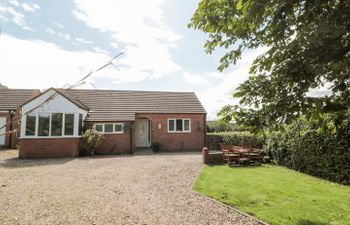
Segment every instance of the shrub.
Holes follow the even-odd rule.
[[[154,152],[159,152],[160,148],[160,143],[156,142],[152,144],[152,148]]]
[[[100,144],[101,144],[103,137],[103,135],[97,132],[95,129],[91,128],[87,130],[86,130],[83,135],[80,154],[82,156],[90,156],[95,154],[95,151]]]

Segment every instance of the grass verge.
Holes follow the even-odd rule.
[[[199,192],[205,195],[213,198],[223,203],[234,207],[253,216],[273,225],[350,225],[350,187],[337,184],[316,178],[291,170],[282,167],[267,165],[259,167],[243,167],[233,168],[224,165],[220,166],[207,166],[204,168],[195,184],[194,189]]]

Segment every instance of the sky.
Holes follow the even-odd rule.
[[[249,68],[254,58],[264,52],[263,48],[245,51],[240,62],[221,73],[217,71],[220,57],[225,53],[224,49],[219,49],[211,55],[206,54],[203,48],[207,35],[199,31],[189,30],[187,26],[200,0],[146,0],[101,0],[97,1],[87,0],[22,0],[0,0],[0,83],[11,88],[34,88],[45,89],[51,87],[65,87],[76,82],[91,71],[99,67],[108,61],[115,55],[127,49],[126,54],[114,61],[115,64],[93,74],[81,88],[115,89],[122,90],[183,91],[195,92],[206,109],[209,119],[215,119],[217,113],[223,105],[238,103],[232,96],[234,90],[248,78]]]

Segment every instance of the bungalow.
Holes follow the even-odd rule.
[[[18,110],[19,106],[24,102],[40,94],[40,90],[26,89],[13,89],[3,88],[0,84],[0,147],[11,148],[15,148],[19,143],[18,137],[19,133],[17,132],[18,124],[17,120],[19,115]]]
[[[92,127],[105,136],[96,153],[101,154],[114,154],[131,153],[141,148],[150,148],[153,143],[158,143],[161,151],[186,151],[199,150],[205,146],[206,132],[206,112],[194,92],[129,91],[113,90],[93,90],[71,89],[67,90],[50,88],[35,98],[23,104],[21,108],[22,112],[20,139],[20,158],[62,157],[75,157],[79,155],[79,147],[83,131]]]

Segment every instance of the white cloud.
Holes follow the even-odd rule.
[[[210,81],[204,77],[207,77],[204,75],[198,75],[192,74],[185,72],[184,71],[183,76],[186,82],[190,83],[191,84],[203,86],[204,84],[204,86],[208,86],[210,85]]]
[[[2,21],[3,19],[6,23],[7,21],[8,20],[4,18],[9,17],[12,22],[21,27],[22,27],[22,29],[29,31],[33,31],[33,29],[27,25],[24,14],[18,12],[12,7],[2,7],[0,4],[0,14],[2,14],[6,16],[2,16]]]
[[[115,42],[111,42],[110,45],[111,46],[116,49],[117,49],[119,45],[117,45],[119,44]]]
[[[92,48],[94,49],[93,50],[100,53],[107,54],[109,53],[105,50],[104,50],[97,46],[96,46]]]
[[[102,72],[96,75],[93,80],[94,80],[98,78],[105,78],[112,81],[113,84],[130,83],[140,82],[146,79],[150,75],[146,72],[143,72],[135,69],[123,67],[118,68],[120,69],[113,68],[113,66],[110,66]]]
[[[47,32],[53,35],[57,35],[59,37],[68,41],[71,41],[72,39],[71,35],[64,33],[55,31],[53,28],[49,27],[47,29],[46,27],[46,32]],[[79,42],[80,39],[78,38],[78,40],[76,40],[77,38],[75,40]]]
[[[49,28],[46,28],[46,31],[51,34],[56,34],[55,29],[54,31],[51,27],[47,27]]]
[[[61,87],[67,84],[71,84],[79,80],[91,70],[96,68],[102,65],[111,58],[107,55],[98,53],[83,51],[76,51],[78,52],[64,50],[51,43],[35,40],[21,40],[3,33],[0,39],[0,60],[1,64],[0,73],[0,83],[8,86],[11,88],[39,88],[43,89],[51,86],[56,87]],[[121,73],[113,67],[107,67],[107,69],[93,75],[97,76],[102,75],[112,77]],[[91,82],[95,79],[95,77],[88,80]]]
[[[83,44],[93,44],[93,42],[91,41],[89,41],[83,38],[75,38],[75,42],[76,41]]]
[[[54,23],[58,28],[63,29],[64,29],[64,26],[61,24],[57,22],[54,22]]]
[[[249,70],[252,63],[255,58],[267,50],[267,48],[260,48],[258,49],[249,51],[243,54],[242,58],[235,67],[237,68],[230,72],[221,74],[216,72],[205,74],[212,79],[214,79],[220,84],[216,85],[212,85],[209,87],[197,92],[199,98],[207,111],[208,115],[208,119],[215,119],[217,113],[224,105],[231,104],[238,104],[239,99],[233,99],[232,95],[238,86],[249,78]]]
[[[111,46],[115,49],[116,43],[131,44],[135,44],[135,47],[119,62],[127,68],[131,69],[139,74],[145,74],[146,71],[149,75],[148,78],[154,79],[158,79],[165,75],[179,71],[182,68],[172,60],[170,53],[170,48],[176,46],[176,41],[180,39],[181,37],[164,24],[161,6],[164,0],[155,0],[141,1],[133,0],[129,1],[117,0],[86,1],[82,0],[74,0],[77,9],[73,11],[73,15],[78,19],[84,22],[89,26],[104,31],[113,32]]]
[[[9,3],[17,7],[21,6],[20,5],[20,3],[16,0],[13,0],[9,1]]]
[[[41,8],[40,7],[40,6],[36,4],[32,3],[22,3],[21,5],[24,10],[24,11],[32,13]]]

